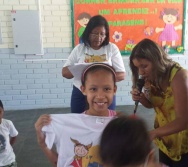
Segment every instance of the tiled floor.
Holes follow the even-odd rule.
[[[55,109],[45,109],[18,111],[5,111],[4,118],[12,120],[19,133],[17,140],[14,146],[14,151],[16,155],[17,159],[18,167],[50,167],[51,165],[39,147],[36,140],[36,136],[34,126],[34,124],[40,115],[46,113],[68,113],[70,112],[70,108],[57,108]],[[137,115],[145,119],[149,129],[152,129],[153,125],[154,113],[152,109],[146,109],[142,106],[138,106],[137,113]],[[134,109],[134,106],[117,106],[116,110],[118,111],[122,111],[128,114],[132,114]]]

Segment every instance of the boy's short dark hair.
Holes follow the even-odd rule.
[[[0,99],[0,106],[3,110],[4,109],[2,101]]]
[[[147,156],[151,150],[151,142],[147,128],[144,121],[139,118],[138,119],[132,118],[126,116],[122,116],[112,120],[106,127],[103,132],[101,137],[100,146],[100,154],[102,162],[107,165],[114,167],[121,166],[133,165],[137,165],[145,162],[145,160]]]

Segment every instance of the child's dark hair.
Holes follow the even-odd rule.
[[[130,165],[138,165],[144,163],[147,157],[151,150],[151,141],[144,121],[140,119],[139,118],[135,119],[125,116],[121,116],[119,117],[114,119],[107,125],[102,134],[100,144],[100,154],[102,162],[106,165],[108,165],[114,167],[118,167]]]
[[[114,68],[107,64],[103,63],[94,63],[90,65],[83,71],[81,81],[83,86],[85,86],[85,82],[87,78],[88,73],[92,73],[100,70],[105,70],[112,73],[114,84],[115,86],[116,80],[116,73],[114,69]]]
[[[0,99],[0,106],[3,110],[4,109],[2,101]]]

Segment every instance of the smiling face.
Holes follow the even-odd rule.
[[[89,36],[89,39],[91,48],[95,49],[97,50],[98,48],[99,50],[106,37],[106,31],[104,26],[98,26],[100,27],[95,27],[91,32]]]
[[[75,148],[75,154],[80,157],[83,157],[87,155],[88,151],[89,150],[85,149],[87,148],[82,145],[77,145]]]
[[[138,70],[139,75],[141,75],[146,79],[151,80],[153,79],[152,75],[153,76],[152,70],[153,72],[153,67],[151,61],[149,61],[146,59],[136,59],[136,58],[132,60],[134,65]]]
[[[163,17],[163,21],[167,24],[172,24],[176,22],[177,21],[177,17],[173,15],[169,14],[167,15],[166,13]]]
[[[115,95],[117,89],[114,83],[114,80],[113,75],[111,71],[103,70],[96,70],[98,71],[90,72],[88,73],[86,78],[85,81],[85,86],[81,86],[81,91],[82,89],[83,94],[87,96],[87,100],[89,104],[89,108],[87,112],[85,112],[89,115],[102,116],[108,116],[108,108],[111,104],[113,100],[113,96]]]

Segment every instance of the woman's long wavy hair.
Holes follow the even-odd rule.
[[[155,82],[158,86],[162,80],[169,71],[173,64],[175,64],[175,62],[170,59],[167,54],[162,47],[161,47],[156,43],[153,41],[149,39],[143,39],[134,47],[130,56],[130,68],[132,72],[133,87],[134,86],[135,86],[138,79],[139,74],[138,73],[138,69],[135,65],[134,67],[133,60],[136,59],[145,59],[151,62],[153,67],[153,78],[151,82]]]

